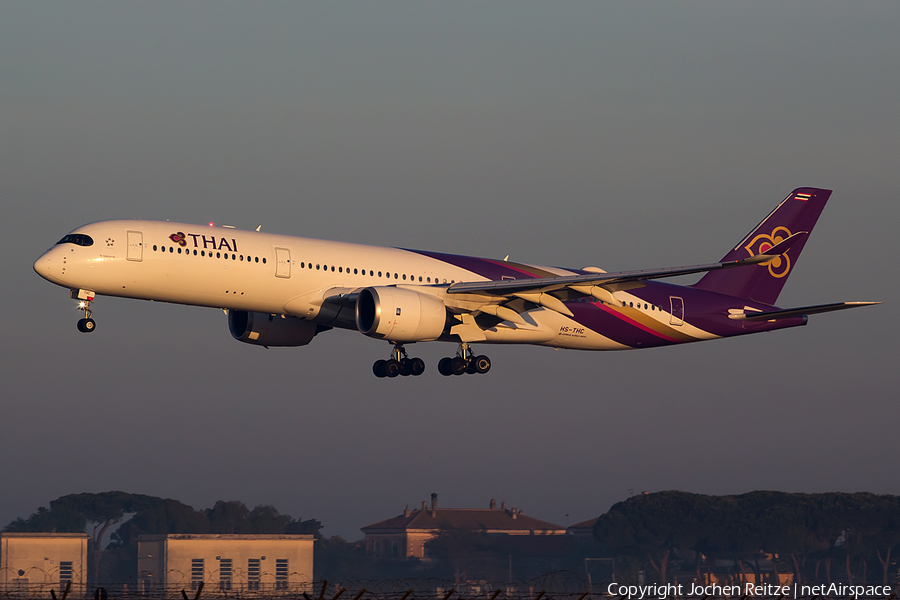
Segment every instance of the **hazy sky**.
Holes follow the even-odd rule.
[[[222,498],[269,504],[296,517],[321,519],[327,534],[360,539],[359,528],[417,505],[435,491],[446,507],[486,507],[492,497],[562,526],[597,516],[632,493],[670,489],[719,494],[762,490],[900,493],[894,443],[900,422],[896,305],[900,182],[900,2],[678,2],[56,3],[6,2],[0,10],[0,270],[7,294],[0,390],[0,527],[63,494],[119,490],[175,498],[201,509]],[[305,236],[453,252],[572,267],[597,265],[612,271],[717,261],[789,192],[800,185],[836,190],[780,299],[782,307],[850,300],[882,300],[883,306],[811,317],[808,327],[675,348],[592,354],[533,347],[475,346],[494,360],[488,376],[440,377],[435,364],[456,345],[420,344],[409,348],[429,364],[424,377],[377,380],[370,363],[389,354],[389,345],[352,332],[332,330],[304,348],[267,350],[233,341],[221,311],[109,298],[94,302],[95,334],[78,334],[74,300],[31,270],[37,256],[77,225],[97,220],[134,217],[220,223]]]

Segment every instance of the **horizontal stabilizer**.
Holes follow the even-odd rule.
[[[880,304],[882,302],[845,302],[841,303],[837,303],[802,307],[764,312],[756,312],[736,314],[729,315],[729,318],[737,320],[756,321],[768,321],[800,316],[807,316],[813,314],[830,312],[865,306]]]

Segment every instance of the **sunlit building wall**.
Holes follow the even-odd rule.
[[[141,591],[172,588],[196,590],[203,581],[204,595],[208,593],[289,591],[294,592],[311,591],[313,578],[313,547],[314,539],[312,535],[171,534],[138,536],[138,580]]]
[[[67,585],[71,584],[70,594],[84,595],[86,580],[88,535],[84,533],[7,533],[0,533],[0,589],[7,593],[12,592],[48,593],[50,589],[64,591]]]

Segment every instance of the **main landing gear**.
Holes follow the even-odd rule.
[[[487,373],[491,367],[491,361],[486,355],[473,356],[471,347],[467,343],[462,342],[457,351],[457,356],[453,357],[446,357],[441,359],[438,364],[438,370],[444,376],[480,373],[479,374]]]
[[[425,370],[425,362],[420,358],[409,358],[402,344],[394,344],[390,360],[378,360],[373,365],[373,372],[376,377],[382,378],[387,377],[392,378],[399,375],[406,376],[420,376]]]

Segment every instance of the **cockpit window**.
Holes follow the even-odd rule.
[[[58,242],[57,241],[57,245],[67,243],[72,243],[81,246],[85,246],[85,247],[93,245],[93,241],[91,237],[87,235],[83,234],[68,234]]]

